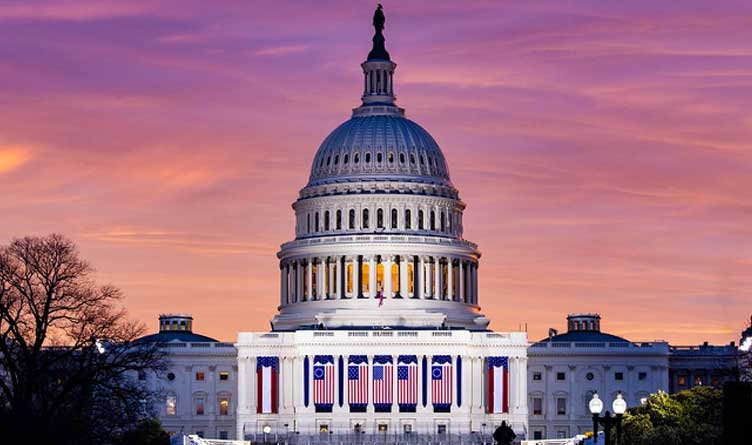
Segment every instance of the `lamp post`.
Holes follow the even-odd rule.
[[[589,409],[593,417],[593,423],[594,443],[597,444],[598,430],[598,423],[604,426],[605,445],[612,445],[610,435],[611,427],[615,424],[617,431],[617,443],[621,443],[622,430],[621,429],[622,417],[627,407],[626,402],[623,397],[620,391],[612,405],[615,417],[607,410],[604,416],[599,416],[603,408],[603,403],[596,392],[589,403]]]

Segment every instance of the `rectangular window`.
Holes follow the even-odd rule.
[[[624,380],[624,376],[623,372],[615,372],[615,380],[620,381]]]
[[[222,381],[228,381],[229,379],[229,372],[223,371],[219,373],[219,380]]]
[[[543,436],[542,431],[538,430],[537,430],[533,432],[533,439],[536,440],[542,440],[543,438]]]
[[[347,276],[347,281],[346,279],[347,285],[346,292],[350,295],[353,291],[353,263],[348,263],[347,266],[346,272]]]
[[[638,375],[638,379],[641,380],[646,380],[647,376],[647,373],[645,372],[639,372]]]
[[[168,416],[172,416],[176,415],[176,396],[172,395],[168,395],[166,401],[166,413]]]
[[[224,416],[228,415],[229,409],[229,399],[226,397],[221,397],[219,401],[219,415]]]
[[[542,379],[542,373],[540,372],[534,372],[533,375],[533,380],[536,381],[541,381]]]
[[[564,372],[557,372],[557,381],[564,381],[566,378],[566,373]]]
[[[720,381],[719,377],[716,375],[715,375],[711,377],[711,384],[714,386],[718,386]]]
[[[679,376],[677,379],[678,386],[679,385],[686,385],[686,377],[684,376]]]
[[[219,439],[222,440],[228,440],[229,436],[227,431],[220,431],[219,434]]]
[[[202,397],[198,397],[200,398],[196,398],[196,415],[204,415],[204,398]]]
[[[703,384],[702,377],[700,376],[696,376],[694,379],[694,384],[695,386],[699,386]]]
[[[533,414],[536,415],[542,415],[542,398],[538,397],[534,397],[536,398],[533,398]]]
[[[195,376],[196,381],[203,381],[205,380],[205,376],[204,372],[197,372],[196,371]]]
[[[558,398],[556,399],[557,405],[557,414],[560,415],[566,415],[566,398]]]

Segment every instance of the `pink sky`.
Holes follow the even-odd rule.
[[[481,246],[480,301],[495,330],[509,330],[527,322],[532,340],[545,336],[548,326],[563,329],[567,312],[601,312],[604,330],[635,340],[665,339],[675,343],[726,342],[737,339],[752,307],[752,2],[634,1],[426,2],[385,2],[387,48],[398,65],[395,82],[399,104],[437,139],[448,160],[453,181],[466,204],[465,237]],[[0,244],[18,236],[56,232],[69,235],[98,270],[100,280],[123,288],[129,313],[155,330],[159,312],[192,312],[197,332],[232,341],[240,330],[267,330],[279,299],[277,247],[294,236],[291,205],[306,182],[312,157],[323,138],[359,104],[362,62],[370,47],[373,2],[94,1],[2,2],[0,16]]]

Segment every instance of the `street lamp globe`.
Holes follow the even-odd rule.
[[[625,400],[624,400],[622,395],[620,391],[617,395],[616,399],[613,401],[612,408],[615,414],[619,415],[624,414],[625,410],[626,412],[627,404]]]
[[[267,424],[268,425],[264,425],[262,430],[264,434],[267,434],[271,433],[271,426]]]
[[[599,415],[603,408],[603,403],[600,399],[597,393],[593,393],[593,397],[589,403],[589,408],[590,412],[594,415]]]

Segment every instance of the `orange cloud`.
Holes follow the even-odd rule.
[[[31,149],[25,147],[11,146],[0,146],[0,174],[8,173],[18,168],[28,162],[32,158]]]

